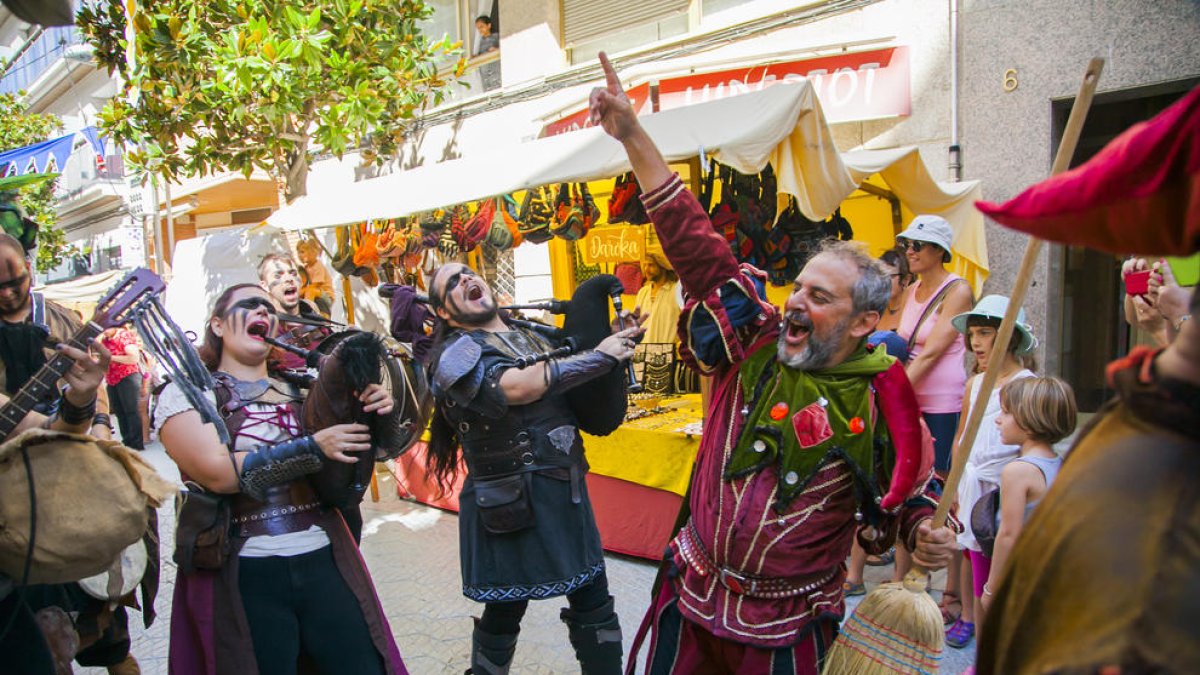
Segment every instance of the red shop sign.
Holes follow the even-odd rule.
[[[832,123],[902,116],[911,114],[909,50],[906,46],[756,66],[659,80],[660,109],[665,110],[760,90],[777,83],[809,78],[821,103],[826,120]],[[548,125],[543,129],[543,136],[554,135],[588,126],[586,109]],[[648,85],[642,84],[629,93],[640,114],[648,113]]]

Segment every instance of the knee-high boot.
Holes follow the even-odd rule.
[[[601,607],[585,612],[576,612],[568,608],[562,609],[560,617],[568,626],[570,640],[580,664],[583,675],[619,675],[622,671],[622,659],[623,653],[622,638],[618,617],[614,610],[616,605],[611,595]]]
[[[479,619],[476,618],[472,638],[471,666],[467,673],[471,675],[507,675],[515,652],[518,634],[496,635],[482,630],[479,625]]]

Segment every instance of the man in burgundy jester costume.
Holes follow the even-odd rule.
[[[865,344],[890,296],[890,279],[870,257],[846,244],[832,245],[810,260],[798,277],[782,313],[764,299],[765,272],[738,263],[698,202],[671,170],[639,122],[606,55],[600,55],[607,86],[592,91],[591,119],[623,144],[640,184],[649,190],[642,198],[664,249],[687,293],[679,330],[684,360],[714,380],[687,504],[691,514],[667,550],[666,577],[649,608],[653,638],[646,671],[653,674],[732,673],[817,673],[844,611],[842,588],[846,560],[856,533],[870,552],[883,552],[896,537],[928,569],[942,568],[954,553],[951,529],[929,529],[935,501],[923,489],[931,474],[932,448],[922,430],[915,395],[900,363]]]

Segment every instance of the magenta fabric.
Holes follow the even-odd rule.
[[[1034,185],[1004,204],[981,201],[975,204],[980,211],[1004,225],[1050,241],[1074,244],[1115,253],[1187,255],[1200,249],[1200,86],[1152,119],[1136,125],[1117,137],[1085,164]]]
[[[981,552],[967,549],[966,553],[971,565],[973,590],[976,598],[980,598],[984,593],[984,586],[987,582],[990,574],[991,564],[991,559]]]
[[[927,413],[959,413],[962,407],[962,397],[966,381],[964,362],[966,350],[963,335],[955,333],[954,339],[920,381],[913,384],[921,411]],[[925,343],[939,320],[943,307],[935,308],[918,328],[917,323],[927,307],[943,288],[963,278],[949,273],[943,283],[931,292],[925,303],[916,302],[916,292],[923,282],[917,281],[909,290],[902,314],[898,332],[910,341],[915,328],[917,335],[910,353],[910,362],[925,350]]]

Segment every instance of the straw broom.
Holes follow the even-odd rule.
[[[891,673],[936,674],[944,645],[944,628],[939,606],[926,591],[930,572],[915,563],[902,581],[882,584],[868,594],[854,613],[846,621],[826,657],[823,675],[871,675]],[[933,530],[944,526],[952,500],[944,496],[955,494],[1007,350],[1042,244],[1041,240],[1029,238],[1006,312],[996,338],[978,394],[974,402],[940,501],[931,523]],[[1096,58],[1091,60],[1076,98],[1053,164],[1051,176],[1066,170],[1073,155],[1103,66],[1103,59]]]

